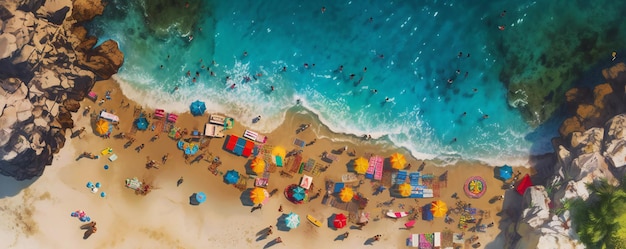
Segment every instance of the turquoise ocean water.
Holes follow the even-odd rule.
[[[557,135],[557,122],[549,128],[537,131],[527,125],[516,110],[506,101],[507,90],[498,77],[505,63],[498,47],[506,32],[525,32],[524,37],[540,36],[534,40],[540,44],[542,37],[535,29],[551,26],[551,22],[557,22],[564,9],[553,1],[503,1],[499,4],[492,1],[259,1],[190,1],[187,9],[184,1],[158,1],[149,7],[144,0],[110,0],[104,15],[88,25],[90,32],[101,39],[116,39],[125,55],[125,61],[116,78],[129,96],[146,106],[180,112],[187,111],[190,103],[197,99],[207,102],[208,112],[223,112],[233,115],[239,122],[250,125],[261,131],[271,131],[281,123],[287,109],[292,108],[300,100],[303,107],[317,114],[322,122],[335,132],[383,137],[421,157],[449,159],[475,159],[494,164],[524,162],[529,153],[551,152],[550,138]],[[583,3],[561,5],[585,14],[599,6]],[[262,114],[262,121],[252,125],[252,118]],[[526,49],[536,46],[521,46]]]

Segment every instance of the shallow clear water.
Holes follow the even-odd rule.
[[[251,124],[254,117],[262,114],[263,120],[253,127],[268,132],[281,123],[285,112],[300,100],[303,107],[319,115],[320,120],[334,131],[358,135],[369,134],[376,138],[387,135],[389,140],[408,149],[415,155],[428,157],[476,159],[495,164],[525,159],[531,147],[535,153],[552,151],[549,139],[556,135],[558,121],[551,125],[553,129],[543,128],[539,134],[526,124],[517,111],[509,106],[506,99],[507,91],[499,79],[501,68],[507,65],[499,53],[499,37],[518,28],[525,29],[558,21],[558,12],[562,11],[554,1],[515,3],[477,3],[465,1],[327,1],[320,3],[313,1],[190,1],[192,7],[186,9],[182,1],[162,17],[197,21],[190,32],[175,28],[147,28],[143,0],[111,0],[103,17],[96,18],[89,26],[90,31],[102,40],[115,39],[125,54],[125,62],[117,76],[124,91],[132,98],[147,106],[180,112],[187,111],[191,102],[197,99],[205,101],[209,112],[224,112],[233,115],[240,123]],[[566,5],[572,8],[601,8],[597,6]],[[533,20],[524,19],[532,12]],[[506,30],[498,30],[499,25],[505,26]]]

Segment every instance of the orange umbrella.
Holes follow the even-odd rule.
[[[271,155],[275,156],[279,156],[284,159],[286,155],[286,149],[280,146],[275,146],[272,150]]]
[[[260,157],[255,157],[252,161],[250,165],[254,173],[255,173],[258,175],[262,174],[265,170],[265,165],[266,167],[265,161]]]
[[[411,195],[412,191],[412,189],[411,185],[407,183],[402,183],[404,184],[400,184],[398,187],[399,194],[403,197],[407,197]]]
[[[354,192],[352,188],[348,187],[345,187],[340,191],[339,195],[340,199],[344,202],[348,202],[351,201],[354,195]]]
[[[405,159],[404,155],[401,154],[396,152],[397,153],[392,154],[390,158],[390,163],[391,161],[392,168],[397,169],[403,169],[406,163],[406,159]]]
[[[354,162],[354,168],[355,172],[359,174],[363,174],[366,172],[369,165],[369,164],[368,160],[362,157],[358,157]]]
[[[267,197],[269,197],[269,194],[266,189],[255,187],[250,193],[250,197],[251,201],[255,204],[260,204],[264,202]]]
[[[446,203],[445,203],[440,200],[436,200],[438,201],[433,201],[431,204],[431,211],[434,217],[444,217],[446,214],[448,210]]]
[[[102,135],[106,134],[109,130],[110,123],[103,119],[101,119],[97,121],[95,125],[95,132],[96,132],[101,135]]]

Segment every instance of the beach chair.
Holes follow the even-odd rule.
[[[110,154],[112,155],[108,158],[109,160],[109,161],[113,162],[118,159],[118,156],[115,154]]]
[[[306,162],[306,164],[304,166],[303,170],[308,172],[312,172],[311,171],[315,165],[315,160],[311,158]]]
[[[415,248],[419,247],[420,238],[420,234],[412,234],[410,239],[411,241],[410,245],[411,247],[415,247]]]
[[[399,170],[396,174],[395,180],[395,184],[402,184],[406,182],[407,175],[407,171],[403,170]]]
[[[418,172],[413,172],[409,173],[409,181],[411,186],[417,186],[419,185],[420,173]]]
[[[293,144],[300,147],[300,148],[304,148],[306,143],[306,142],[300,139],[296,138],[295,137]]]

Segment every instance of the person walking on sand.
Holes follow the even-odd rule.
[[[184,181],[183,177],[182,176],[178,179],[177,183],[177,187],[181,185]]]
[[[278,211],[281,212],[283,212],[283,208],[282,203],[279,207]]]
[[[348,238],[349,234],[349,232],[345,232],[343,235],[344,239]]]

